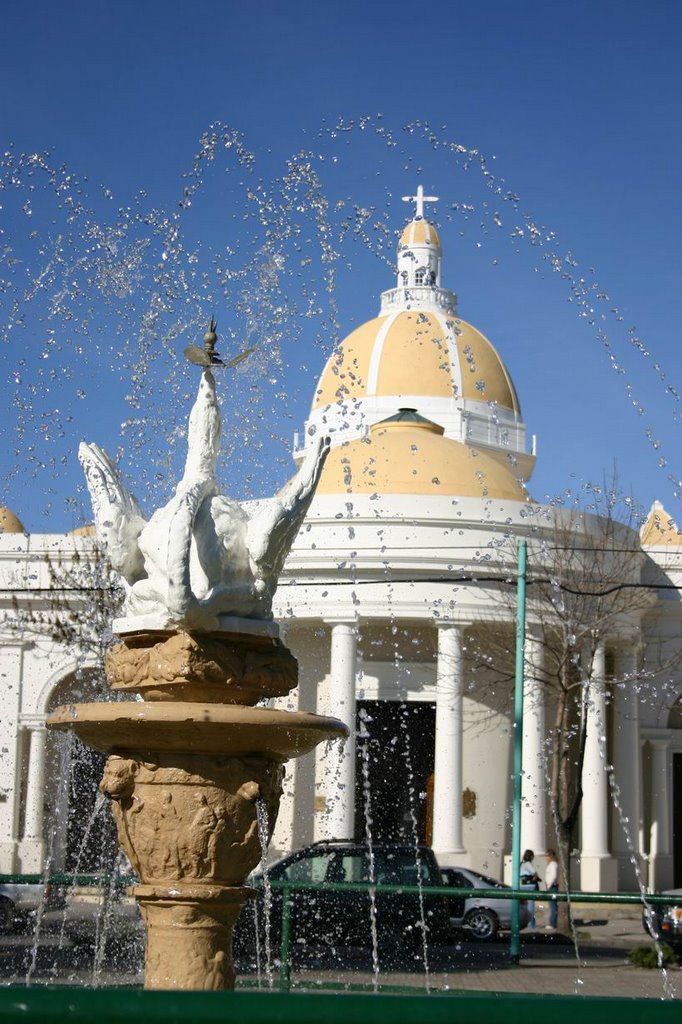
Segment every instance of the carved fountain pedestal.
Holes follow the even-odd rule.
[[[107,658],[107,678],[113,690],[140,693],[144,699],[65,706],[56,710],[48,720],[48,728],[73,729],[83,742],[109,754],[100,788],[111,799],[119,840],[141,881],[132,889],[147,929],[145,989],[224,989],[233,988],[232,931],[244,903],[255,892],[243,883],[262,858],[257,806],[269,840],[276,821],[282,788],[283,762],[311,751],[319,742],[347,735],[346,727],[336,719],[253,706],[257,701],[286,694],[297,684],[297,662],[285,646],[272,636],[249,633],[194,633],[181,630],[132,633],[122,636]]]
[[[212,366],[224,364],[215,351],[215,322],[212,318],[201,349],[190,347],[184,354],[203,368],[197,396],[189,417],[185,469],[170,499],[147,520],[112,459],[96,444],[81,444],[79,452],[92,500],[96,531],[125,587],[124,616],[112,625],[120,641],[108,656],[107,677],[113,690],[142,694],[142,700],[74,705],[57,709],[46,722],[51,729],[73,729],[83,742],[109,755],[100,789],[110,797],[121,843],[141,881],[133,890],[147,926],[145,988],[223,989],[233,987],[232,931],[242,905],[253,892],[242,884],[261,859],[264,842],[270,838],[278,813],[284,761],[311,751],[321,741],[347,735],[346,727],[335,719],[254,706],[258,701],[287,694],[297,683],[297,661],[279,641],[272,615],[272,600],[284,562],[313,497],[329,448],[329,439],[318,437],[293,478],[272,498],[249,508],[219,493],[215,470],[220,449],[221,419]],[[259,812],[265,836],[259,836]]]

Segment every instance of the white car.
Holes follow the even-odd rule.
[[[500,930],[507,930],[511,928],[512,899],[503,898],[452,896],[449,899],[451,916],[450,920],[453,927],[461,929],[474,941],[493,941]],[[489,889],[510,890],[510,887],[494,879],[467,868],[441,868],[443,884],[451,886],[455,889]],[[520,928],[525,928],[529,920],[527,900],[523,898],[520,902]]]

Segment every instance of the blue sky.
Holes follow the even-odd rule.
[[[674,2],[477,3],[331,2],[71,2],[4,5],[0,43],[0,150],[14,154],[3,161],[0,221],[3,424],[0,500],[14,508],[30,531],[69,529],[89,513],[73,451],[81,436],[127,450],[123,465],[143,498],[167,487],[195,380],[176,356],[207,314],[215,310],[228,352],[251,340],[259,347],[251,364],[224,382],[227,435],[226,487],[244,494],[272,491],[291,471],[287,447],[305,417],[315,380],[335,339],[377,313],[378,291],[391,285],[392,230],[399,230],[407,211],[398,199],[419,181],[442,198],[435,211],[445,250],[445,282],[459,294],[461,314],[494,341],[514,378],[530,432],[538,435],[539,460],[531,489],[539,499],[603,477],[617,460],[621,481],[644,506],[657,496],[680,521],[680,361],[678,311],[681,267],[682,7]],[[208,160],[205,134],[227,137],[218,124],[240,132],[249,157],[241,167],[221,142]],[[331,265],[320,258],[319,196],[324,197],[335,250],[333,292],[325,284]],[[486,179],[475,158],[466,170],[452,143],[485,155]],[[19,153],[50,154],[38,165],[18,164]],[[571,289],[582,279],[588,289],[582,306]],[[537,227],[541,246],[529,245],[529,222]],[[318,198],[308,192],[313,172],[321,181]],[[371,210],[361,238],[357,210]],[[181,237],[168,252],[169,227]],[[303,151],[293,172],[286,162]]]

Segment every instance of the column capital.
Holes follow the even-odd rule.
[[[622,644],[639,649],[643,644],[641,632],[634,630],[616,630],[606,639],[613,644]]]
[[[21,728],[35,732],[46,732],[45,716],[31,715],[22,715],[19,720],[19,724]]]
[[[526,623],[525,640],[541,640],[544,634],[543,625],[541,622],[529,621],[527,619]]]
[[[653,746],[663,749],[668,747],[673,737],[673,731],[666,729],[656,729],[642,728],[640,734],[642,742],[647,741]]]
[[[458,630],[463,631],[472,626],[473,623],[469,620],[465,621],[451,620],[443,620],[439,619],[434,621],[434,624],[438,630],[444,631],[453,630],[453,631]]]

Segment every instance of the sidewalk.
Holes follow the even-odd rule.
[[[655,1000],[682,999],[682,971],[678,966],[663,971],[635,967],[627,961],[628,952],[637,945],[654,945],[643,929],[640,911],[631,907],[606,907],[588,904],[574,906],[575,939],[540,928],[521,932],[521,962],[516,966],[509,961],[508,939],[488,945],[465,942],[429,953],[429,973],[415,966],[405,970],[380,970],[378,981],[380,992],[394,989],[463,991],[609,997],[644,998]],[[374,979],[371,963],[366,957],[342,968],[312,963],[293,970],[291,976],[292,990],[332,988],[349,991],[372,988]],[[241,975],[237,983],[253,987],[257,983],[253,975]]]

